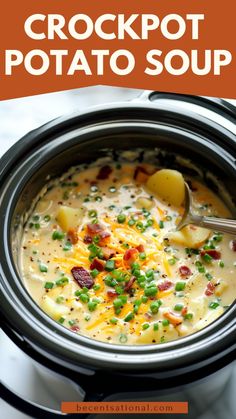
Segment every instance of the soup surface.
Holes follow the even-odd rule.
[[[162,197],[155,193],[155,182],[150,181],[151,175],[157,171],[156,167],[146,164],[125,163],[119,164],[80,166],[72,174],[66,175],[39,200],[24,230],[21,257],[21,267],[25,285],[35,301],[50,317],[72,331],[94,339],[117,344],[159,344],[185,336],[201,329],[219,317],[236,298],[236,241],[232,236],[190,226],[177,233],[175,227],[183,213],[183,204],[178,204],[180,189],[178,182],[170,189],[163,184]],[[185,178],[191,187],[196,213],[230,217],[230,213],[217,196],[204,185],[193,179]],[[168,192],[170,196],[169,203],[163,197]]]

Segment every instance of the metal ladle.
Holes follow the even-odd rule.
[[[193,213],[193,201],[191,192],[189,186],[185,181],[185,210],[182,218],[176,227],[176,231],[180,230],[187,225],[191,224],[202,227],[219,232],[228,233],[234,235],[236,234],[236,220],[219,218],[206,216],[201,216]]]

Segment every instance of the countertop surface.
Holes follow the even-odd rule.
[[[123,100],[133,100],[141,95],[142,91],[138,90],[97,86],[82,89],[36,96],[32,97],[0,102],[0,156],[21,137],[31,130],[58,116],[76,111],[81,111],[91,105],[98,105],[107,102],[111,102]],[[33,400],[37,400],[47,405],[49,399],[56,404],[56,397],[59,401],[62,393],[64,395],[66,383],[57,383],[56,381],[51,385],[56,387],[57,395],[49,393],[42,376],[37,371],[31,362],[6,336],[3,332],[0,332],[0,363],[1,379],[16,391]],[[235,419],[236,405],[235,394],[236,396],[236,365],[232,365],[232,377],[215,402],[200,415],[196,413],[193,419]],[[29,417],[17,411],[12,407],[1,400],[0,403],[0,416],[4,419],[26,419]],[[77,393],[76,389],[70,389],[72,396],[74,390],[74,400],[76,400]],[[231,101],[231,103],[236,105],[236,101]]]

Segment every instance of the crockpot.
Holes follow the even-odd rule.
[[[146,91],[138,100],[95,107],[85,112],[56,119],[29,133],[14,145],[0,160],[0,241],[1,245],[0,268],[1,294],[1,326],[5,333],[31,358],[48,369],[71,379],[82,387],[85,393],[85,400],[101,400],[113,393],[124,393],[132,391],[138,395],[140,391],[170,391],[210,377],[235,361],[236,349],[236,302],[230,306],[222,316],[201,331],[175,341],[157,345],[124,346],[100,342],[74,333],[49,318],[36,304],[23,286],[17,258],[21,241],[22,230],[27,214],[38,193],[50,179],[57,177],[69,168],[82,162],[90,162],[105,155],[108,150],[112,151],[113,159],[117,158],[119,150],[148,149],[161,161],[165,158],[165,167],[176,167],[175,154],[189,159],[202,168],[206,180],[220,195],[220,188],[205,174],[209,171],[222,182],[231,198],[232,210],[235,214],[236,200],[236,108],[225,100]],[[54,412],[23,399],[2,384],[1,388],[4,399],[34,417],[59,417],[61,412]]]

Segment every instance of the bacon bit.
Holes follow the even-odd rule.
[[[152,315],[151,314],[147,312],[147,313],[144,314],[144,315],[148,320],[152,319]]]
[[[114,256],[115,256],[115,252],[114,250],[107,247],[101,247],[102,253],[103,253],[103,257],[106,261],[107,260],[111,258]]]
[[[111,234],[105,231],[101,232],[99,236],[100,236],[99,245],[101,246],[106,244],[111,235]]]
[[[72,244],[74,244],[78,243],[79,237],[78,239],[78,234],[76,230],[77,229],[72,228],[70,229],[69,229],[67,234],[68,236],[68,238]]]
[[[184,277],[186,276],[190,276],[192,273],[189,267],[185,266],[180,266],[179,269],[180,275]]]
[[[205,256],[203,255],[207,254],[213,258],[214,260],[218,260],[221,259],[221,253],[218,251],[213,249],[210,249],[206,250],[202,250],[201,252],[201,256]]]
[[[91,270],[96,269],[101,272],[102,270],[103,272],[104,266],[104,262],[96,258],[95,258],[91,264],[90,267]]]
[[[181,310],[181,315],[184,316],[186,315],[188,310],[186,306]]]
[[[169,281],[165,281],[163,282],[158,284],[158,287],[159,291],[164,291],[172,287],[173,286],[173,282]]]
[[[92,242],[92,237],[88,235],[85,235],[84,238],[84,240],[83,240],[85,244],[91,244]]]
[[[195,231],[196,229],[197,231],[197,227],[194,225],[190,224],[189,227],[190,229]]]
[[[149,174],[145,168],[141,166],[137,166],[134,173],[134,179],[139,183],[145,183],[147,180],[149,176]]]
[[[112,172],[112,168],[108,165],[101,167],[97,176],[95,177],[100,180],[104,180],[107,179]]]
[[[74,331],[72,332],[76,332],[80,331],[80,327],[78,325],[74,325],[70,327],[70,330]]]
[[[134,277],[133,275],[126,284],[124,288],[124,291],[129,291],[134,283],[136,279],[135,275]]]
[[[113,298],[117,296],[119,294],[114,290],[109,290],[107,291],[107,295],[109,298]]]
[[[232,251],[236,252],[236,239],[232,240],[230,243],[230,247]]]
[[[89,289],[94,285],[94,281],[88,271],[87,271],[82,267],[73,267],[71,270],[71,272],[75,281],[76,281],[81,288],[85,287]]]
[[[174,314],[170,312],[165,312],[167,313],[163,313],[163,316],[167,319],[168,319],[171,324],[175,326],[176,326],[182,323],[182,321],[183,321],[181,317],[177,316]]]
[[[123,259],[126,262],[130,265],[135,261],[137,257],[139,252],[138,251],[138,250],[134,248],[129,248],[131,249],[127,249],[124,254]]]
[[[145,251],[144,245],[141,244],[135,248],[141,253]]]
[[[90,223],[88,224],[87,225],[87,230],[90,235],[96,235],[100,234],[104,231],[104,227],[101,225],[97,223],[95,224]]]
[[[215,285],[211,282],[208,282],[205,292],[205,295],[208,296],[214,295],[213,294],[215,289]]]

